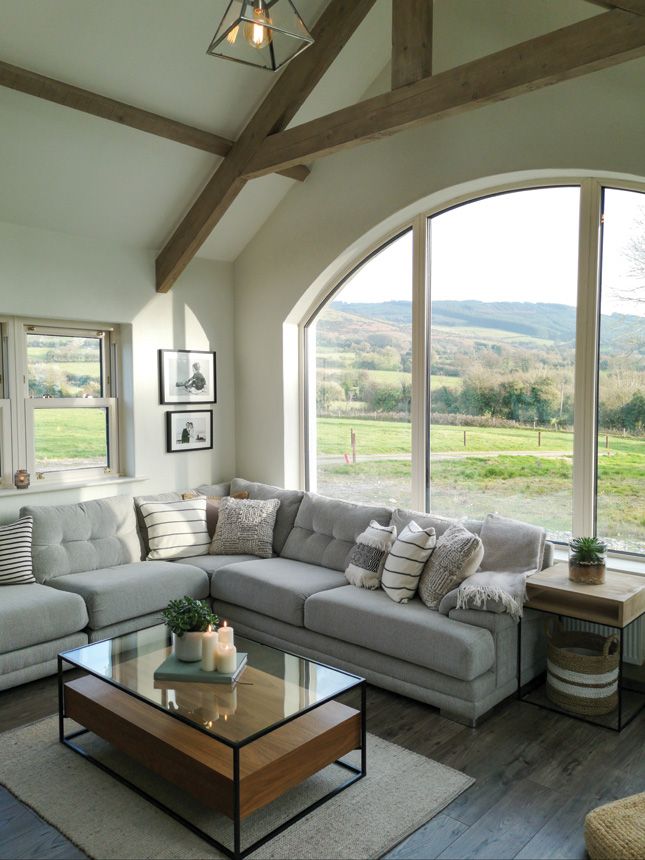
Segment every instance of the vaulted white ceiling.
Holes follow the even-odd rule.
[[[276,79],[271,74],[213,58],[204,53],[227,4],[223,0],[0,0],[0,59],[235,140]],[[111,122],[0,87],[0,221],[122,242],[153,250],[160,249],[221,160],[215,156]],[[595,6],[578,0],[435,0],[435,69],[442,69],[597,13]],[[367,93],[386,89],[390,49],[391,0],[379,0],[294,120],[294,125],[357,101]],[[295,183],[278,175],[251,181],[199,252],[212,259],[234,260]],[[313,24],[328,0],[296,0],[307,24]]]

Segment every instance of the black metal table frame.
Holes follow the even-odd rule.
[[[541,674],[522,687],[522,647],[522,619],[519,618],[517,640],[517,697],[520,701],[591,724],[617,732],[620,732],[640,714],[645,706],[645,691],[626,687],[623,682],[623,645],[625,633],[632,625],[641,621],[644,614],[642,613],[622,628],[604,622],[600,625],[617,631],[619,642],[618,704],[618,718],[616,726],[604,724],[595,719],[572,713],[554,704],[550,705],[545,703],[532,701],[528,697],[530,693],[544,682],[545,672]],[[637,693],[643,696],[643,702],[625,722],[623,722],[622,694],[623,690]],[[585,619],[564,613],[540,608],[526,607],[534,611],[556,616],[560,619],[565,618],[585,623]]]
[[[363,679],[333,667],[325,667],[351,678],[356,678],[356,683],[341,692],[333,694],[261,731],[257,732],[240,742],[235,742],[219,737],[179,714],[171,713],[137,693],[107,678],[97,675],[65,656],[68,652],[62,652],[58,657],[59,741],[66,746],[168,815],[213,847],[234,860],[241,860],[367,775],[366,725],[366,696],[367,682]],[[233,849],[226,846],[156,798],[93,756],[73,740],[91,732],[84,728],[65,735],[65,718],[63,667],[64,662],[81,669],[131,696],[206,735],[214,741],[225,745],[233,751]],[[361,703],[360,713],[361,721],[360,749],[361,762],[359,767],[339,759],[334,764],[352,773],[351,777],[245,848],[241,847],[242,825],[240,811],[240,752],[246,746],[331,701],[356,689],[360,689]]]

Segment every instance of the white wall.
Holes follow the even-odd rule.
[[[436,206],[466,192],[486,188],[504,179],[550,175],[598,175],[604,172],[637,177],[645,177],[645,113],[641,96],[645,89],[645,61],[640,60],[587,76],[349,150],[317,162],[308,181],[293,189],[236,263],[237,473],[259,480],[294,485],[299,482],[296,359],[293,347],[293,332],[285,323],[300,319],[306,308],[349,260],[358,258],[367,245],[421,206]]]
[[[231,264],[195,260],[169,294],[161,295],[155,292],[154,254],[136,248],[0,223],[0,314],[21,315],[122,324],[124,345],[124,378],[120,396],[124,429],[125,469],[129,475],[146,476],[147,481],[49,492],[0,492],[0,521],[9,521],[23,504],[63,503],[119,493],[136,494],[182,488],[231,477],[235,466],[233,340],[233,273]],[[166,454],[165,411],[173,407],[159,405],[157,352],[159,348],[213,349],[217,352],[218,403],[214,407],[214,451]]]

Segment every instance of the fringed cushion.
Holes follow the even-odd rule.
[[[385,561],[389,551],[396,538],[397,531],[395,526],[382,526],[376,520],[372,520],[367,529],[358,536],[356,543],[349,555],[347,567],[345,573],[348,582],[354,586],[373,590],[379,587]]]

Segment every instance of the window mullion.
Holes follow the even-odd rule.
[[[595,534],[596,441],[599,276],[600,268],[600,225],[602,190],[599,183],[589,180],[581,184],[577,317],[576,328],[577,332],[576,351],[574,428],[573,497],[573,535],[578,536]]]
[[[413,228],[412,319],[412,390],[411,413],[411,481],[412,507],[418,510],[426,510],[426,478],[428,467],[428,373],[429,369],[428,354],[428,340],[427,253],[427,222],[424,215],[416,217]]]

